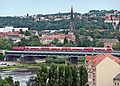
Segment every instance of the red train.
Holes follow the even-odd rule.
[[[12,50],[19,51],[85,51],[92,52],[95,51],[97,52],[100,51],[98,52],[103,51],[109,52],[113,51],[113,49],[109,47],[39,47],[35,46],[37,47],[33,46],[26,46],[24,47],[13,47]]]

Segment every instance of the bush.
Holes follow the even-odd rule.
[[[63,58],[58,58],[54,59],[52,58],[48,58],[46,61],[46,63],[51,64],[52,63],[61,64],[65,64],[65,59]]]

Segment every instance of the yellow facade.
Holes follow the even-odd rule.
[[[108,57],[107,57],[103,59],[100,63],[96,65],[96,86],[113,86],[113,78],[120,73],[120,65],[110,58]]]

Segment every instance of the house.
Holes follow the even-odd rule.
[[[26,37],[22,34],[11,34],[7,36],[9,37],[8,38],[12,39],[13,42],[16,43],[21,41],[21,37],[22,38]]]
[[[26,31],[27,30],[28,32],[28,28],[15,28],[11,26],[5,26],[4,28],[0,28],[0,32],[13,32],[23,30],[21,31]]]
[[[119,74],[113,78],[113,86],[120,86],[120,74]]]
[[[112,24],[115,30],[116,28],[119,23],[119,17],[116,17],[114,16],[109,15],[104,17],[105,21],[103,22],[108,23],[112,23]]]
[[[86,63],[85,65],[87,69],[88,73],[88,80],[89,86],[113,86],[113,78],[117,75],[119,74],[120,70],[120,59],[110,54],[99,54],[97,55],[88,56],[87,54],[86,59]]]
[[[50,43],[55,39],[59,39],[59,40],[62,44],[64,41],[65,35],[63,34],[53,34],[51,35],[45,35],[41,37],[40,36],[41,41],[45,44],[49,44]]]
[[[104,47],[108,47],[107,46],[111,47],[118,42],[119,42],[118,39],[98,39],[98,41],[100,41],[104,43]]]
[[[56,34],[46,35],[42,35],[44,36],[40,37],[41,41],[45,44],[47,44],[51,43],[54,39],[58,39],[61,43],[63,43],[65,38],[66,37],[68,41],[73,41],[74,43],[75,39],[75,36],[72,34],[65,34],[59,33],[61,34]]]
[[[39,34],[37,30],[30,30],[31,34],[34,35],[39,36]]]
[[[8,38],[12,39],[14,43],[16,43],[20,41],[22,40],[20,39],[25,37],[25,35],[23,34],[19,34],[19,32],[17,31],[13,32],[0,32],[0,38]]]

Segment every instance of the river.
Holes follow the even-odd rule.
[[[19,69],[15,70],[0,70],[0,75],[4,80],[4,78],[9,76],[13,77],[14,82],[15,81],[19,81],[20,82],[20,86],[27,86],[26,82],[27,82],[30,77],[35,76],[36,76],[35,72],[32,71],[34,70],[28,69]]]

